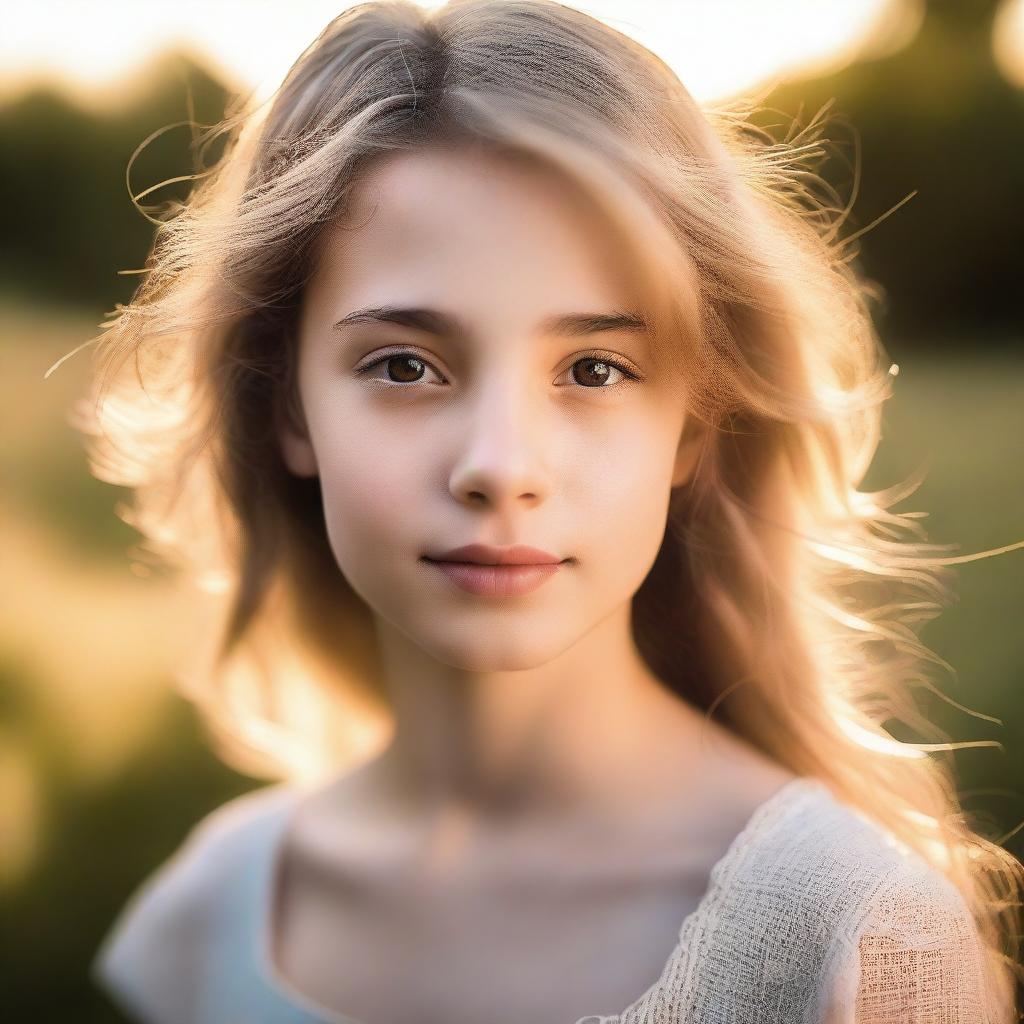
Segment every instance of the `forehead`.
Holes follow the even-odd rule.
[[[624,266],[610,231],[580,188],[546,168],[500,154],[447,148],[433,148],[388,155],[376,163],[355,186],[345,213],[325,231],[317,248],[314,290],[334,303],[416,301],[455,304],[468,311],[475,305],[529,308],[538,312],[563,312],[574,305],[624,304],[630,301]]]

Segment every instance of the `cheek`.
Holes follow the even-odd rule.
[[[607,435],[603,443],[586,446],[579,456],[574,474],[588,493],[586,500],[588,521],[615,527],[614,537],[629,536],[630,524],[636,529],[648,529],[652,523],[659,525],[664,516],[672,476],[673,450],[667,435],[654,424],[643,422],[633,424],[623,420],[620,431]]]
[[[315,449],[328,529],[339,534],[338,541],[351,534],[354,543],[362,544],[372,535],[396,529],[403,509],[409,508],[411,472],[415,469],[414,458],[407,447],[381,428],[368,413],[354,383],[336,380],[339,370],[326,365],[309,368],[305,399],[308,423]]]
[[[653,564],[663,539],[668,509],[670,489],[663,466],[658,461],[640,459],[636,460],[627,472],[622,475],[614,492],[606,501],[608,518],[605,532],[611,543],[620,548],[616,561],[638,587]],[[601,511],[599,507],[593,521],[597,526],[601,521]]]
[[[357,436],[334,442],[318,453],[326,530],[339,567],[356,589],[360,590],[360,581],[371,582],[374,575],[387,572],[390,561],[401,555],[408,559],[410,519],[421,502],[416,492],[418,477],[415,463],[390,449],[386,451],[366,443],[366,438]]]
[[[615,579],[617,587],[638,587],[653,564],[661,545],[665,529],[671,489],[672,461],[669,443],[659,432],[649,429],[620,432],[614,440],[586,454],[573,472],[575,494],[568,498],[573,516],[578,525],[572,539],[583,572]]]

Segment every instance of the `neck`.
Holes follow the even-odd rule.
[[[479,672],[457,669],[432,659],[383,623],[378,626],[386,684],[395,716],[391,742],[371,768],[385,800],[418,820],[432,821],[454,813],[495,824],[610,815],[619,820],[648,794],[657,771],[664,777],[667,758],[677,766],[695,758],[701,714],[672,693],[651,672],[633,643],[628,605],[582,641],[537,668]]]

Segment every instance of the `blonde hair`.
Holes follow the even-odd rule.
[[[198,174],[190,198],[159,223],[154,250],[135,298],[103,327],[94,401],[80,419],[97,477],[134,488],[134,505],[122,511],[162,559],[185,566],[214,611],[202,656],[181,678],[225,759],[246,771],[283,776],[295,771],[300,751],[310,771],[329,770],[385,709],[373,644],[372,613],[348,585],[327,544],[318,482],[288,474],[276,443],[275,424],[295,415],[294,340],[303,287],[315,265],[317,240],[378,156],[427,145],[481,147],[532,160],[575,182],[605,216],[642,278],[661,356],[689,369],[684,399],[704,445],[692,482],[673,493],[663,548],[633,602],[636,644],[668,687],[794,771],[822,778],[845,801],[861,807],[958,884],[973,912],[1005,989],[1006,1021],[1010,1019],[1024,866],[970,826],[957,797],[950,743],[914,744],[892,739],[882,724],[895,718],[940,741],[949,739],[922,717],[912,697],[936,658],[917,638],[915,626],[938,613],[954,558],[940,558],[913,515],[889,511],[916,483],[872,493],[858,489],[879,442],[882,403],[891,395],[892,370],[871,322],[872,285],[852,270],[853,239],[839,237],[846,213],[813,169],[824,152],[821,117],[779,142],[754,126],[750,103],[701,110],[665,63],[636,42],[595,19],[551,0],[454,0],[430,13],[407,0],[379,0],[353,6],[333,20],[299,58],[268,106],[231,110],[206,141],[227,134],[226,151],[213,168]]]

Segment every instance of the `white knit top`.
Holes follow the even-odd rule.
[[[623,1010],[565,1024],[941,1024],[1000,1024],[987,1000],[982,949],[975,925],[959,889],[869,818],[837,799],[822,781],[803,777],[790,781],[759,806],[710,873],[708,887],[696,908],[681,921],[677,942],[656,981]],[[91,975],[136,1021],[152,1024],[369,1024],[319,1005],[296,990],[275,972],[268,952],[270,905],[281,838],[302,788],[282,783],[250,792],[215,809],[194,827],[178,850],[137,888],[106,936],[90,968]]]

